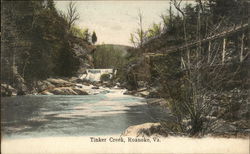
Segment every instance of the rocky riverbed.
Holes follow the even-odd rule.
[[[210,136],[237,137],[244,137],[248,136],[250,132],[249,125],[249,102],[246,102],[247,98],[247,91],[241,91],[234,89],[235,90],[225,93],[225,97],[232,98],[227,100],[227,102],[218,104],[219,101],[213,101],[214,103],[209,114],[205,117],[203,117],[203,121],[207,131],[206,134]],[[159,136],[178,136],[189,135],[182,132],[174,131],[168,127],[178,127],[178,124],[172,121],[176,121],[176,118],[171,112],[168,100],[160,97],[158,92],[157,92],[156,88],[150,88],[142,87],[136,91],[124,91],[124,95],[132,95],[146,98],[147,103],[149,108],[152,107],[157,107],[165,111],[166,119],[159,119],[159,123],[146,123],[129,127],[121,135],[128,136],[132,135],[135,136],[150,136],[154,135]],[[70,78],[51,78],[41,81],[37,81],[33,83],[34,86],[28,90],[23,92],[22,94],[49,95],[93,95],[101,93],[105,93],[110,87],[114,88],[118,86],[111,82],[91,82],[74,77]],[[18,95],[18,90],[6,84],[1,84],[1,96],[7,96]],[[190,127],[190,121],[191,120],[187,119],[181,122],[183,127]],[[216,100],[221,99],[219,95],[211,93],[209,98]],[[228,107],[229,104],[234,106]],[[29,89],[27,88],[21,88],[24,89]],[[235,94],[232,96],[230,95]]]
[[[1,84],[1,96],[6,96],[25,95],[30,95],[28,94],[37,95],[83,95],[96,94],[102,92],[106,90],[106,88],[115,87],[116,85],[110,82],[91,82],[86,80],[82,80],[76,77],[71,77],[73,78],[49,78],[45,80],[37,81],[34,82],[28,86],[24,85],[23,86],[25,90],[22,91],[22,93],[18,92],[19,90],[15,88],[14,89],[11,85],[5,84]]]

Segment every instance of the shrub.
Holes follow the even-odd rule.
[[[109,81],[111,79],[111,75],[109,74],[102,74],[100,78],[101,81]]]

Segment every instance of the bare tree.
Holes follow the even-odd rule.
[[[195,0],[197,1],[202,12],[204,12],[204,8],[203,5],[202,0]]]
[[[185,44],[187,44],[187,37],[186,22],[186,17],[185,13],[181,8],[181,4],[182,0],[176,1],[178,0],[171,0],[171,1],[176,9],[182,14],[183,20],[183,30],[184,34]],[[187,51],[187,64],[189,65],[187,65],[189,68],[190,60],[190,52],[188,48],[186,49]]]
[[[66,18],[68,23],[68,27],[71,28],[71,27],[75,22],[76,21],[80,19],[80,16],[78,12],[77,13],[76,2],[70,1],[70,3],[68,5]]]
[[[131,34],[131,38],[130,39],[131,43],[135,44],[133,45],[136,46],[141,48],[142,47],[146,37],[147,31],[146,33],[143,29],[143,15],[141,11],[139,9],[138,14],[138,25],[139,27],[134,34]]]

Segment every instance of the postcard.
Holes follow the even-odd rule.
[[[246,0],[106,0],[99,1],[93,0],[65,1],[53,0],[2,0],[1,5],[1,126],[1,154],[48,154],[121,153],[126,154],[145,153],[220,153],[249,154],[250,115],[249,111],[250,105],[249,91],[250,85],[249,68],[250,64],[249,31],[249,13],[250,2]]]

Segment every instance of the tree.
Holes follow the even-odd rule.
[[[147,37],[150,37],[148,38],[153,37],[159,35],[162,31],[161,23],[157,24],[155,23],[154,22],[151,28],[149,28],[147,35]]]
[[[92,38],[92,43],[95,44],[97,40],[97,37],[95,31],[93,31]]]
[[[24,80],[29,81],[44,79],[51,76],[67,75],[72,74],[76,71],[78,64],[76,59],[71,51],[72,33],[68,33],[68,23],[66,19],[58,13],[54,6],[54,0],[44,0],[42,1],[4,1],[3,6],[4,14],[3,18],[2,33],[3,37],[2,43],[4,44],[2,54],[5,60],[4,61],[5,65],[4,70],[5,72],[0,73],[5,75],[4,79],[6,83],[12,82],[14,76],[20,75]],[[8,72],[13,69],[12,73]],[[32,83],[31,81],[26,83]]]
[[[138,16],[138,23],[139,29],[138,27],[136,31],[133,35],[133,33],[129,35],[131,36],[130,39],[131,43],[132,43],[137,47],[141,48],[142,47],[145,40],[147,36],[147,31],[146,33],[143,29],[143,16],[141,11],[139,9]]]
[[[80,16],[78,12],[77,13],[76,2],[71,1],[68,5],[66,18],[68,23],[68,27],[70,30],[71,26],[75,23],[75,21],[79,20]]]

